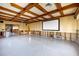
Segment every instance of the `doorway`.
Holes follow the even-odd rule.
[[[6,35],[4,36],[8,37],[16,35],[19,33],[19,26],[17,25],[11,24],[7,24],[5,25],[6,29],[5,27],[6,31]]]

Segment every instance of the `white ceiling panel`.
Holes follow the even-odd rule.
[[[50,16],[46,15],[42,17],[46,18],[52,18]]]
[[[29,10],[39,15],[44,14],[42,11],[35,7],[34,7]]]
[[[10,3],[0,3],[0,6],[2,6],[11,10],[13,10],[17,12],[20,12],[21,10],[11,6]]]
[[[36,16],[26,12],[24,14],[32,17],[36,17]]]
[[[75,12],[77,8],[77,7],[69,9],[62,11],[65,13],[63,14],[68,14],[75,13]]]
[[[59,16],[61,16],[59,12],[57,12],[51,15],[54,17]]]
[[[57,9],[54,3],[50,3],[52,4],[47,6],[46,7],[47,3],[39,3],[39,5],[40,5],[45,9],[48,11],[51,11]]]
[[[18,5],[24,8],[25,7],[29,4],[27,3],[15,3]]]
[[[61,3],[62,8],[63,7],[71,4],[73,3]]]

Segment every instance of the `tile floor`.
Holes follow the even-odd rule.
[[[78,50],[79,50],[78,46],[79,47],[78,45],[72,42],[63,40],[59,40],[46,37],[35,36],[31,36],[26,35],[22,36],[17,36],[5,38],[0,39],[0,56],[75,56],[79,55]]]

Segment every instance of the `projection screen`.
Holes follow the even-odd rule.
[[[60,20],[50,20],[52,21],[47,21],[43,22],[43,30],[59,30],[59,24],[60,26],[59,21]]]

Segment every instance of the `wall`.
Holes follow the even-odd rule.
[[[64,32],[71,33],[75,33],[76,31],[76,27],[77,29],[76,25],[76,21],[78,20],[74,19],[74,16],[66,16],[68,17],[64,17],[60,18],[60,32]]]
[[[60,31],[58,32],[64,32],[71,33],[75,33],[77,28],[79,29],[79,20],[74,19],[74,17],[72,16],[66,16],[68,17],[64,17],[60,18]],[[5,24],[18,24],[19,26],[19,30],[31,30],[42,31],[42,22],[40,22],[42,21],[38,22],[27,24],[27,27],[26,24],[17,22],[5,21],[3,21],[5,22],[1,24],[0,22],[0,30],[5,29]],[[54,32],[56,32],[55,30]],[[78,26],[77,27],[77,25],[78,25]]]
[[[32,23],[27,25],[30,29],[31,30],[42,31],[42,22],[41,21],[39,22]]]
[[[62,17],[62,18],[60,18],[60,31],[59,32],[75,33],[77,28],[77,23],[79,25],[79,20],[74,19],[74,16],[67,16],[67,17]],[[27,26],[29,26],[30,30],[37,30],[38,31],[39,30],[39,31],[42,31],[42,22],[40,21],[40,22],[35,22],[35,23],[28,24]],[[79,26],[78,26],[79,29]],[[28,28],[28,27],[27,27]],[[27,30],[28,30],[28,29]],[[56,31],[55,31],[56,32]]]
[[[24,23],[14,22],[8,21],[4,21],[4,23],[0,23],[0,30],[4,29],[5,32],[5,24],[10,24],[19,25],[19,30],[26,30],[26,24]]]
[[[4,28],[5,30],[5,25],[2,23],[0,23],[0,31],[5,31]]]
[[[76,23],[77,23],[77,28],[79,31],[79,18]]]

